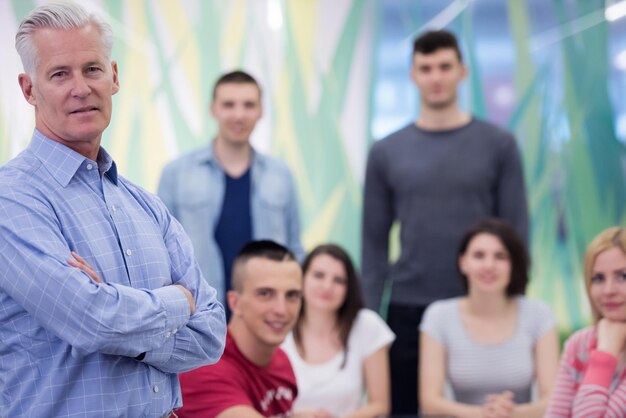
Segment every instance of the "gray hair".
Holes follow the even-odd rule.
[[[34,33],[38,30],[47,28],[61,30],[70,30],[83,28],[92,23],[99,30],[103,44],[105,56],[110,59],[114,39],[113,32],[110,25],[96,15],[88,13],[83,7],[73,3],[52,3],[36,7],[21,23],[15,38],[15,47],[21,59],[24,70],[29,76],[34,77],[36,67],[38,59],[38,52],[33,40]]]

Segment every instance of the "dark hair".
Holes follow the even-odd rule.
[[[233,289],[241,291],[243,286],[241,275],[239,272],[240,268],[249,260],[253,258],[263,258],[280,262],[287,261],[296,261],[294,254],[286,247],[270,240],[258,240],[247,243],[239,252],[233,261],[232,276],[232,285]]]
[[[249,74],[240,70],[236,70],[231,72],[223,74],[216,82],[214,85],[212,95],[213,100],[215,100],[218,87],[223,84],[234,83],[242,84],[247,83],[254,84],[258,88],[260,97],[261,93],[261,88],[256,79]]]
[[[314,259],[318,256],[323,255],[328,255],[341,263],[345,269],[347,282],[347,289],[345,299],[337,312],[337,325],[339,332],[340,341],[344,349],[344,353],[347,354],[348,348],[347,344],[349,335],[357,315],[364,305],[360,285],[355,268],[350,257],[344,249],[337,245],[333,244],[326,244],[315,247],[307,256],[302,264],[303,274],[305,275]],[[302,342],[301,330],[305,315],[305,311],[306,299],[303,299],[299,317],[293,330],[293,334],[296,344],[304,355],[304,350]],[[345,365],[346,355],[344,355],[342,367]]]
[[[413,55],[418,53],[425,54],[431,54],[441,49],[452,49],[455,51],[460,62],[463,61],[462,56],[456,36],[451,32],[444,30],[438,30],[434,31],[428,31],[419,36],[414,40],[413,49]]]
[[[480,222],[468,231],[463,238],[460,245],[458,253],[459,257],[465,254],[469,245],[473,238],[480,234],[489,234],[498,238],[504,246],[509,254],[511,262],[511,274],[510,281],[506,289],[506,295],[510,297],[524,294],[529,280],[528,273],[530,261],[526,246],[514,228],[504,221],[497,219],[487,219]],[[468,281],[466,276],[460,271],[462,277],[464,286],[466,291],[468,290]]]

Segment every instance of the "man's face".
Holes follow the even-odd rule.
[[[465,67],[460,61],[455,50],[450,48],[442,48],[430,54],[415,53],[413,57],[413,64],[411,72],[411,76],[413,81],[419,90],[421,104],[432,109],[444,109],[456,103],[457,97],[457,89],[460,82],[465,78],[467,71]]]
[[[230,144],[237,145],[245,144],[249,143],[250,136],[262,114],[262,108],[260,98],[260,92],[257,86],[252,83],[225,83],[218,86],[215,93],[215,97],[211,106],[211,112],[218,124],[218,138]]]
[[[242,288],[241,292],[231,290],[229,299],[233,316],[237,317],[243,324],[249,337],[247,340],[257,345],[272,349],[280,345],[294,326],[298,316],[302,299],[302,270],[296,261],[276,261],[263,258],[251,258],[242,268]]]
[[[98,29],[92,25],[79,29],[67,30],[41,29],[35,32],[33,39],[38,55],[34,81],[28,74],[20,74],[19,80],[22,91],[27,101],[35,107],[37,129],[50,138],[82,153],[80,149],[90,144],[98,145],[103,131],[109,125],[112,109],[112,97],[119,89],[116,63],[107,59]]]

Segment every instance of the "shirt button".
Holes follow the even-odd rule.
[[[159,388],[158,385],[155,385],[153,388],[154,393],[158,393],[159,392]]]
[[[170,338],[172,334],[170,333],[172,332],[166,332],[165,336],[166,338]]]
[[[126,252],[127,256],[131,256],[132,255],[132,251],[131,249],[127,249]]]
[[[117,207],[114,205],[113,204],[111,208],[113,212],[116,212],[117,211]]]
[[[90,163],[86,165],[87,170],[92,170],[93,166],[91,163]]]
[[[173,329],[172,332],[172,334],[176,334],[177,333],[177,329]]]

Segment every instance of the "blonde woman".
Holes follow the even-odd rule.
[[[595,325],[583,329],[573,334],[566,342],[556,385],[546,416],[550,418],[569,417],[626,417],[626,232],[624,228],[613,227],[603,231],[591,241],[586,252],[584,262],[584,279],[588,297],[594,318]]]

